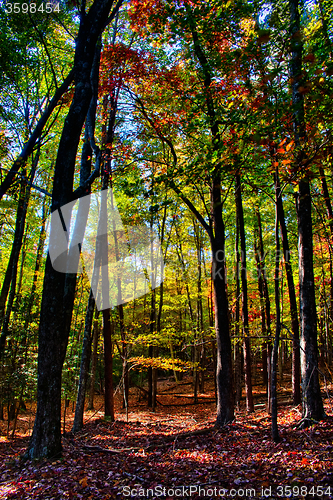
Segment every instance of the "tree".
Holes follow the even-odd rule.
[[[61,430],[60,426],[61,410],[61,375],[67,344],[75,292],[76,274],[65,274],[54,271],[49,253],[46,262],[39,332],[38,382],[37,397],[37,410],[32,437],[26,454],[27,458],[53,457],[61,453]],[[110,10],[113,4],[113,0],[95,0],[87,13],[85,9],[85,4],[82,4],[80,14],[80,24],[77,38],[73,69],[74,73],[75,90],[73,98],[62,132],[58,150],[55,168],[51,210],[55,210],[76,198],[73,189],[74,172],[77,150],[83,125],[86,118],[92,94],[90,79],[94,58],[99,52],[97,45],[100,36],[107,23],[112,20],[120,5],[120,1],[115,5],[111,15]],[[81,185],[82,191],[86,187]]]
[[[304,107],[304,95],[301,88],[303,83],[302,70],[302,55],[303,45],[301,34],[299,0],[289,0],[291,45],[290,73],[292,85],[293,119],[294,138],[297,149],[297,168],[300,178],[298,186],[297,200],[296,204],[297,208],[299,244],[299,274],[300,296],[301,343],[302,404],[304,425],[310,424],[312,420],[319,421],[324,415],[323,406],[319,381],[318,367],[317,322],[315,291],[314,283],[312,227],[310,180],[308,168],[308,161],[304,149],[304,144],[306,140],[306,133]]]

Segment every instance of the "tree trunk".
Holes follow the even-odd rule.
[[[281,193],[278,181],[278,175],[276,171],[275,178],[275,208],[276,212],[275,229],[275,244],[276,248],[275,261],[275,274],[274,278],[275,288],[275,297],[276,319],[275,339],[272,353],[271,372],[271,410],[272,432],[272,437],[275,443],[280,442],[277,420],[277,415],[278,411],[277,404],[277,367],[279,346],[280,332],[281,328],[280,305],[279,276],[280,272],[279,268],[280,262],[280,251],[279,228],[279,222],[281,215],[279,212],[280,205],[278,204],[278,200],[281,196]]]
[[[240,330],[240,263],[239,240],[239,221],[237,216],[236,219],[236,234],[235,243],[236,265],[236,288],[235,311],[235,336],[234,359],[234,372],[235,394],[235,403],[237,407],[239,407],[242,391],[242,358],[240,346],[240,340],[239,336]]]
[[[10,287],[12,281],[13,273],[16,275],[19,256],[22,244],[24,231],[27,205],[26,201],[27,187],[26,182],[22,181],[21,184],[17,210],[14,237],[11,252],[3,282],[0,297],[0,323],[2,320],[5,313],[6,303]],[[1,339],[0,351],[4,342]]]
[[[215,315],[215,329],[217,337],[217,372],[216,374],[218,399],[217,404],[217,426],[223,426],[234,419],[234,402],[232,372],[232,360],[231,343],[229,331],[229,321],[228,300],[226,286],[225,251],[224,242],[225,244],[224,225],[222,215],[222,206],[220,182],[220,178],[216,177],[213,182],[212,189],[212,202],[214,221],[214,229],[215,237],[212,242],[212,267]]]
[[[211,186],[210,190],[211,208],[210,221],[209,225],[191,202],[175,184],[171,179],[168,183],[193,213],[206,231],[210,238],[212,253],[212,268],[213,296],[215,312],[215,328],[217,340],[216,367],[217,405],[217,415],[216,426],[223,426],[234,419],[234,403],[231,342],[229,330],[230,326],[228,304],[225,258],[225,237],[222,210],[221,181],[220,166],[218,163],[214,168],[211,177]],[[212,81],[209,64],[201,45],[191,9],[186,1],[185,6],[187,17],[187,21],[192,34],[193,48],[204,77],[205,96],[204,96],[211,134],[213,150],[219,155],[220,136],[218,122],[210,89]],[[176,165],[177,156],[171,142],[164,138],[169,146]]]
[[[278,174],[276,174],[275,184],[278,189],[279,195],[275,200],[278,206],[279,224],[280,222],[283,251],[289,296],[292,334],[293,334],[292,351],[292,385],[293,401],[296,406],[301,402],[300,385],[300,350],[299,327],[296,296],[293,276],[290,258],[290,253],[288,237],[281,194],[279,185]]]
[[[25,312],[24,331],[26,331],[30,323],[31,319],[32,308],[36,301],[36,292],[38,276],[43,254],[46,235],[45,227],[46,223],[47,203],[47,196],[45,196],[43,201],[42,218],[42,222],[40,234],[38,243],[34,274],[33,277],[33,282],[30,293],[29,298],[28,304]]]
[[[72,430],[73,433],[77,432],[83,428],[84,408],[86,389],[91,353],[91,347],[92,339],[91,332],[95,302],[92,291],[90,291],[85,321],[85,325],[83,342],[81,358],[80,373],[78,391],[75,411],[75,415]]]
[[[62,452],[61,437],[61,376],[67,345],[75,293],[76,274],[66,274],[55,271],[48,254],[46,262],[39,331],[38,379],[37,396],[37,409],[32,437],[25,457],[32,459],[37,458],[58,456]],[[87,14],[82,13],[77,37],[74,62],[75,90],[73,100],[65,121],[59,144],[55,168],[52,198],[52,210],[58,209],[63,205],[71,201],[73,197],[73,184],[77,150],[83,125],[87,114],[92,95],[91,82],[91,73],[98,39],[105,26],[105,21],[108,17],[113,0],[95,0]]]
[[[301,323],[301,361],[302,383],[302,403],[304,423],[306,426],[313,420],[317,421],[324,417],[324,412],[319,381],[318,370],[317,322],[315,295],[313,265],[311,202],[310,186],[308,180],[303,180],[299,182],[299,190],[297,204],[299,239],[300,309]]]
[[[89,398],[87,410],[94,410],[94,399],[95,385],[96,371],[98,355],[97,349],[98,349],[99,332],[98,321],[98,310],[95,315],[93,333],[93,350],[92,359],[91,374],[89,394]]]
[[[0,355],[5,346],[6,338],[8,334],[9,323],[16,291],[17,267],[25,229],[25,224],[31,189],[31,185],[24,182],[22,182],[20,194],[19,205],[17,213],[15,232],[14,240],[11,253],[1,294],[0,318],[1,320],[1,312],[3,312],[6,304],[7,295],[9,290],[6,286],[8,285],[7,277],[10,273],[10,290],[6,309],[6,313],[3,319],[2,330],[0,338]],[[32,184],[39,159],[39,153],[36,154],[30,174],[29,180]]]
[[[300,25],[299,0],[289,0],[290,18],[291,51],[290,74],[292,86],[293,120],[295,143],[298,150],[297,165],[301,178],[299,182],[296,205],[298,224],[299,274],[301,334],[301,362],[303,419],[304,425],[308,425],[312,420],[320,420],[324,415],[318,372],[317,322],[313,265],[313,251],[311,205],[310,180],[304,164],[305,156],[302,146],[306,138],[304,112],[304,97],[299,88],[303,85],[302,66],[302,55],[303,45],[300,35]]]
[[[246,399],[247,412],[253,412],[254,408],[252,390],[251,359],[251,352],[249,334],[248,303],[247,280],[246,244],[245,235],[244,218],[241,191],[240,175],[236,174],[236,189],[235,193],[237,216],[239,224],[241,251],[241,272],[242,294],[242,317],[244,341],[243,340],[244,360],[245,383]]]
[[[104,357],[105,379],[105,416],[110,417],[113,422],[115,418],[114,413],[113,382],[113,358],[112,335],[112,331],[110,319],[110,309],[104,309],[103,312],[103,325],[104,347]]]

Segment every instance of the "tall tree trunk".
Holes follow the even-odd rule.
[[[208,234],[210,239],[212,252],[212,266],[213,296],[215,312],[215,328],[217,340],[216,373],[217,399],[217,426],[223,426],[234,419],[234,405],[232,359],[227,289],[225,255],[225,237],[222,211],[223,205],[221,193],[221,175],[220,171],[221,165],[217,164],[212,171],[210,191],[211,209],[209,224],[172,180],[168,181],[170,185],[192,212]],[[205,92],[204,96],[212,137],[212,146],[217,155],[220,155],[219,147],[221,140],[218,123],[210,88],[212,81],[211,72],[208,61],[201,45],[191,9],[187,1],[185,5],[188,25],[191,31],[194,51],[199,63],[203,76]],[[177,163],[177,155],[170,141],[164,137],[165,142],[169,145],[175,164]]]
[[[5,310],[7,295],[9,291],[8,302],[2,324],[2,330],[0,338],[0,354],[3,351],[8,333],[9,323],[16,292],[17,269],[25,228],[25,224],[31,189],[31,184],[22,182],[21,186],[19,202],[16,221],[14,241],[1,293],[0,318],[1,320],[1,312]],[[35,156],[29,178],[29,182],[32,183],[34,178],[39,158],[39,152]],[[11,275],[8,283],[7,276]],[[10,290],[6,287],[10,284]]]
[[[332,250],[332,245],[329,246],[330,260],[330,305],[328,314],[326,314],[326,328],[327,332],[326,334],[327,340],[333,337],[333,281]],[[333,211],[330,197],[327,184],[325,175],[324,170],[320,165],[319,170],[324,198],[325,202],[327,215],[330,231],[331,239],[333,236]],[[328,348],[329,352],[328,358],[331,359],[331,350],[332,349]]]
[[[293,401],[296,406],[301,402],[300,385],[300,349],[299,326],[297,307],[296,295],[290,257],[290,251],[287,230],[286,226],[282,199],[278,176],[278,171],[275,177],[276,190],[277,188],[279,194],[276,200],[278,208],[278,213],[281,232],[282,243],[288,289],[290,306],[291,326],[293,337],[292,346],[292,385]]]
[[[105,379],[105,416],[110,417],[113,422],[115,418],[114,413],[113,382],[113,357],[112,334],[112,329],[110,319],[110,308],[103,310],[103,325],[104,347],[104,357]]]
[[[92,291],[90,291],[86,313],[84,334],[81,359],[79,382],[73,426],[72,428],[72,432],[77,432],[83,428],[84,408],[86,389],[91,353],[91,349],[92,337],[91,332],[95,302]]]
[[[252,390],[251,359],[251,352],[249,334],[248,302],[247,281],[246,243],[245,234],[244,218],[242,202],[241,189],[240,176],[237,172],[236,177],[236,189],[235,193],[237,216],[239,223],[241,254],[241,272],[242,294],[242,312],[243,332],[244,338],[243,342],[244,358],[245,386],[246,396],[246,406],[248,412],[253,412],[254,408]]]
[[[25,312],[24,331],[26,331],[30,323],[31,319],[31,314],[34,303],[35,305],[37,283],[39,271],[42,260],[46,235],[45,227],[46,223],[47,203],[47,196],[44,196],[42,212],[42,221],[39,239],[37,249],[37,253],[33,278],[33,283],[31,289],[27,306]]]
[[[48,253],[45,269],[44,283],[39,332],[38,380],[37,395],[37,409],[33,431],[26,457],[31,459],[57,456],[62,452],[61,437],[61,379],[63,363],[65,358],[75,293],[76,274],[65,274],[54,270]],[[83,125],[86,118],[92,95],[91,80],[91,73],[95,54],[100,51],[95,48],[109,15],[113,0],[95,0],[87,14],[82,11],[76,43],[74,62],[75,90],[72,102],[64,124],[58,150],[54,174],[54,180],[52,196],[52,210],[58,209],[73,199],[73,184],[77,150]]]
[[[281,196],[281,192],[278,180],[278,174],[276,171],[275,178],[275,209],[276,213],[275,228],[275,245],[276,249],[275,260],[275,274],[274,278],[275,286],[275,297],[276,319],[275,339],[272,353],[271,372],[272,372],[271,379],[271,410],[272,432],[272,437],[275,443],[280,442],[277,420],[278,407],[277,406],[277,366],[281,325],[280,304],[279,275],[280,273],[279,267],[280,263],[280,251],[279,228],[279,222],[281,215],[279,212],[280,205],[278,204],[278,200]]]
[[[267,332],[266,324],[265,307],[264,287],[263,283],[262,268],[260,258],[260,254],[258,244],[258,232],[259,231],[255,230],[254,241],[254,249],[256,262],[258,282],[258,286],[260,301],[260,308],[262,331],[263,340],[262,355],[262,381],[267,390],[268,379],[267,368],[267,338],[266,340]],[[256,209],[257,217],[259,216],[260,221],[260,215],[258,206]]]
[[[98,321],[98,312],[96,308],[94,323],[93,332],[93,349],[92,360],[91,373],[89,393],[88,410],[94,410],[94,397],[95,387],[96,371],[98,354],[97,349],[98,351],[99,330]]]
[[[303,419],[304,425],[308,425],[312,420],[320,420],[324,415],[318,372],[317,322],[313,265],[313,251],[311,205],[310,178],[304,166],[305,156],[303,149],[304,142],[306,138],[304,112],[304,97],[299,88],[303,84],[302,67],[302,57],[303,43],[300,36],[301,31],[299,7],[299,0],[289,0],[290,18],[291,49],[290,74],[292,85],[293,119],[295,145],[298,150],[297,165],[300,176],[296,205],[298,226],[300,308],[301,330],[301,362]]]
[[[221,194],[220,179],[217,175],[213,181],[212,190],[212,200],[214,227],[215,237],[212,242],[212,266],[215,315],[215,329],[217,337],[217,372],[216,374],[218,399],[217,404],[217,426],[223,426],[234,419],[234,401],[232,373],[232,359],[231,342],[229,330],[229,321],[228,300],[226,288],[225,243],[224,225],[222,215],[222,205]]]
[[[236,264],[236,293],[235,316],[235,344],[234,367],[235,395],[235,403],[237,407],[239,407],[242,391],[242,356],[241,352],[239,335],[240,331],[240,264],[239,239],[239,221],[236,216],[236,235],[235,242]]]
[[[151,365],[148,369],[148,407],[152,407],[154,409],[156,405],[156,393],[154,399],[154,385],[155,379],[154,375],[156,375],[156,371]],[[155,289],[151,291],[151,296],[150,319],[149,324],[151,339],[156,331],[156,294]],[[154,345],[149,345],[149,357],[153,359],[155,352]]]
[[[257,211],[258,228],[259,244],[260,266],[261,275],[263,280],[263,290],[265,302],[265,306],[266,324],[268,341],[267,342],[267,409],[270,414],[271,394],[271,354],[272,350],[270,336],[271,338],[271,329],[270,302],[268,284],[266,272],[265,262],[265,258],[263,242],[262,227],[260,213],[261,212]]]

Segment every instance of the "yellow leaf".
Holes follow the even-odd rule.
[[[84,488],[86,488],[88,486],[87,477],[85,477],[79,481],[80,485]]]

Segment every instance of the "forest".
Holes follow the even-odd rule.
[[[5,1],[0,2],[0,456],[0,498],[168,498],[181,497],[332,498],[333,392],[333,147],[333,5],[332,0],[51,0]]]

